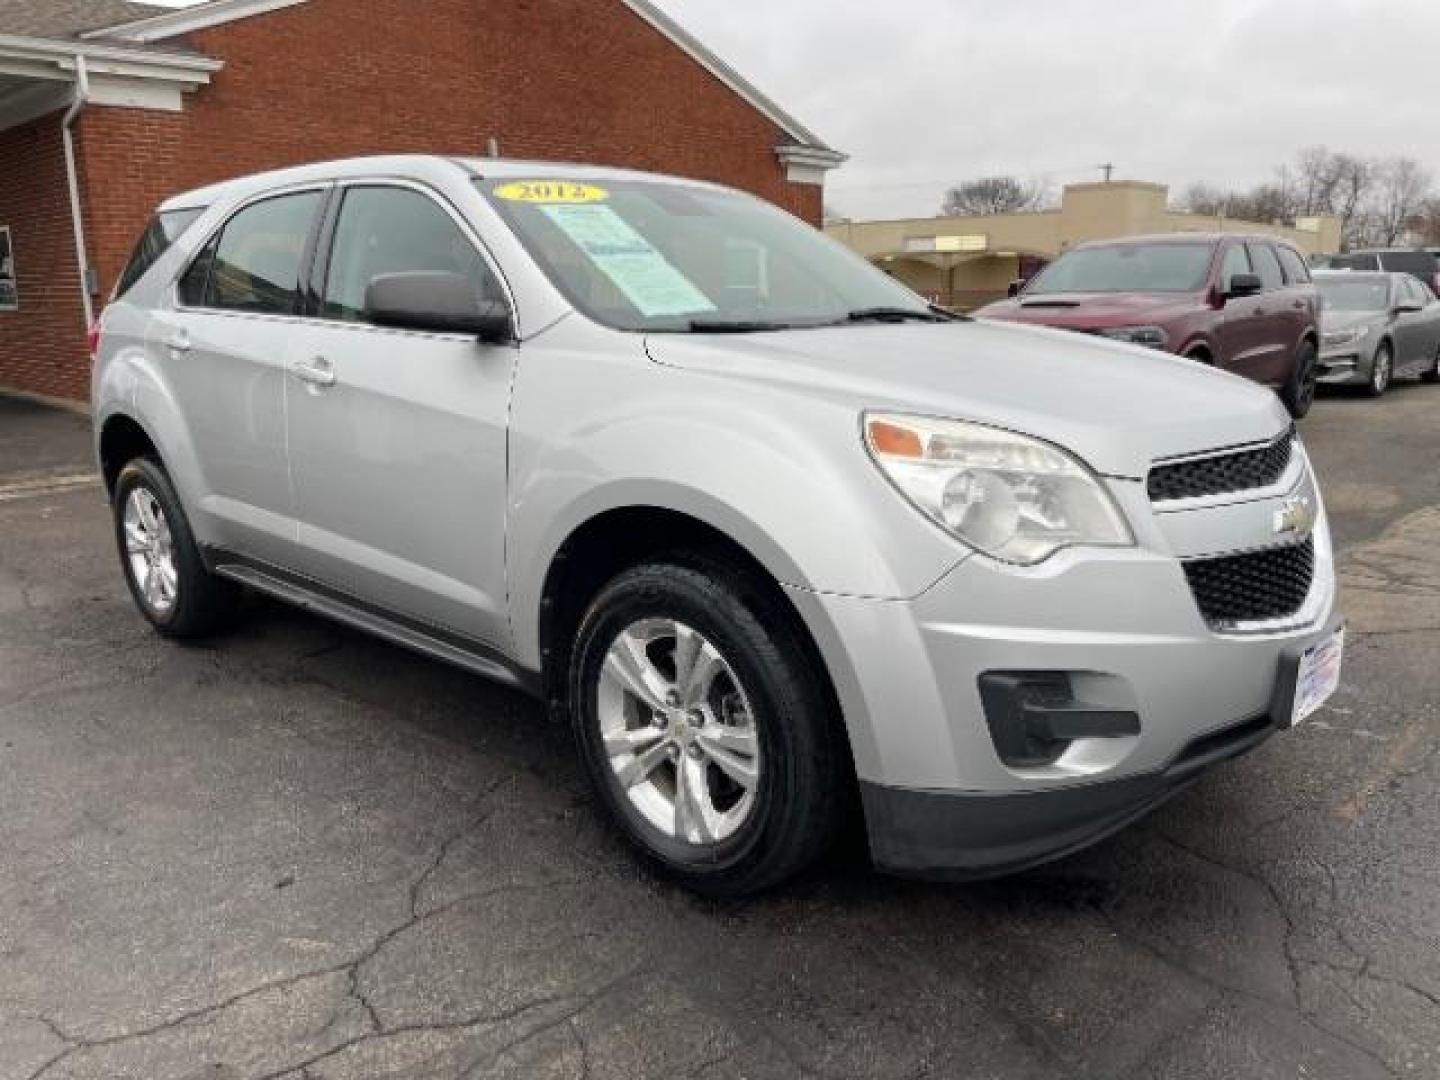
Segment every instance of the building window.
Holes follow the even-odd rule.
[[[0,226],[0,311],[11,311],[18,310],[18,290],[10,226]]]

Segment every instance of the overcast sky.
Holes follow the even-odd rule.
[[[1117,177],[1168,182],[1176,193],[1192,181],[1244,186],[1271,178],[1274,166],[1315,142],[1365,155],[1409,154],[1440,174],[1440,0],[891,0],[657,0],[664,9],[851,160],[831,177],[826,201],[852,218],[927,215],[937,210],[946,183],[1005,172],[1054,184],[1099,178],[1098,163],[1113,161]]]

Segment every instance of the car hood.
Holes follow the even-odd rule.
[[[1061,293],[1010,299],[991,304],[975,313],[982,318],[1078,329],[1100,329],[1161,320],[1185,313],[1201,303],[1201,299],[1193,294],[1099,293]]]
[[[1273,438],[1290,424],[1275,394],[1236,376],[1152,350],[1045,329],[969,321],[943,324],[884,324],[732,335],[651,335],[646,345],[653,360],[665,366],[772,385],[777,389],[825,395],[861,410],[905,411],[980,422],[1036,436],[1070,449],[1101,474],[1138,478],[1144,476],[1152,460]]]
[[[1322,311],[1320,322],[1321,332],[1328,332],[1368,326],[1377,325],[1385,321],[1385,316],[1383,312],[1363,311]]]

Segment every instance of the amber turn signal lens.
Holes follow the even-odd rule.
[[[924,444],[919,434],[912,430],[883,420],[870,420],[867,424],[867,437],[871,448],[874,453],[887,456],[920,459],[924,454]]]

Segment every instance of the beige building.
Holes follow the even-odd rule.
[[[1030,276],[1041,266],[1076,244],[1092,240],[1181,232],[1233,232],[1274,234],[1290,241],[1306,254],[1329,253],[1340,249],[1340,221],[1331,217],[1302,219],[1292,228],[1171,211],[1166,185],[1125,181],[1065,186],[1058,209],[986,216],[940,217],[890,221],[833,223],[825,231],[936,303],[968,310],[1005,295],[1009,284],[1017,278]]]

